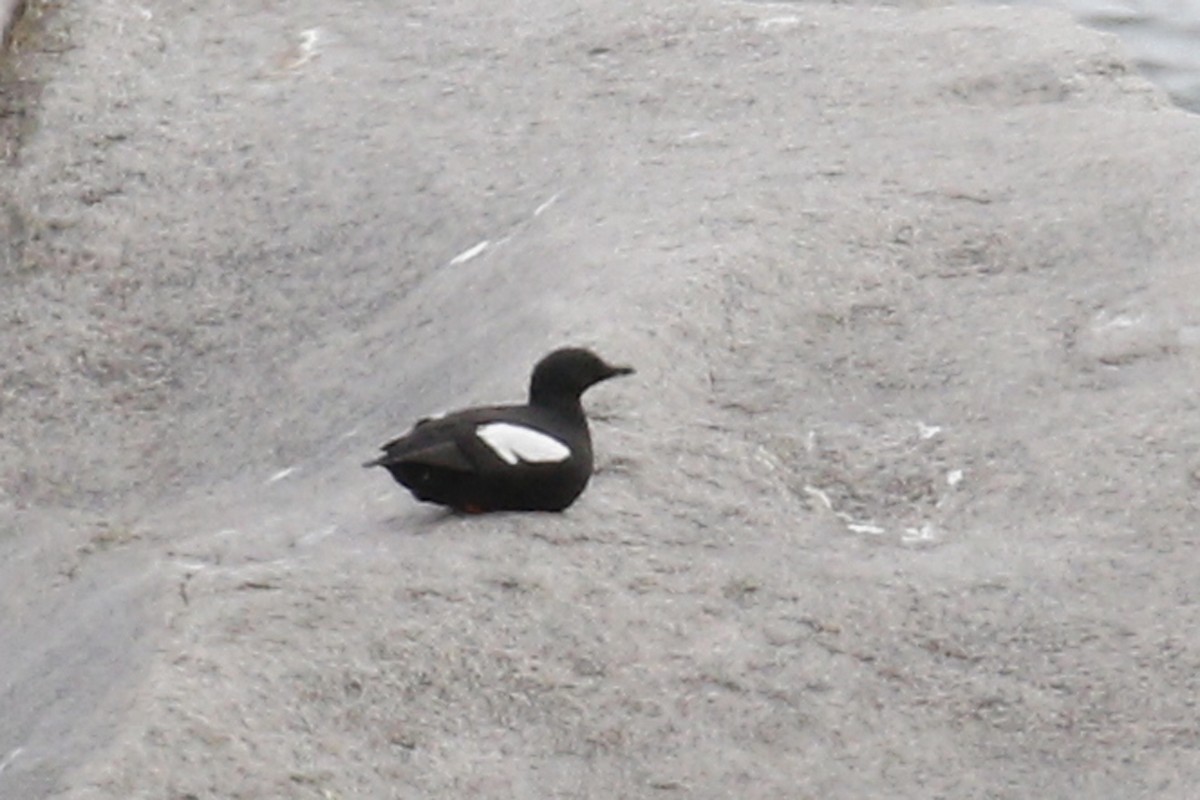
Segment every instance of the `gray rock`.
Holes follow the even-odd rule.
[[[487,5],[461,0],[432,5],[197,2],[188,8],[103,1],[59,11],[73,47],[30,62],[47,86],[11,181],[22,239],[0,306],[8,357],[0,366],[0,618],[9,620],[0,649],[0,796],[85,799],[154,797],[1191,797],[1197,782],[1195,544],[1196,209],[1199,126],[1130,70],[1112,43],[1052,12],[768,3]],[[383,437],[424,412],[521,396],[529,362],[560,343],[592,344],[639,373],[588,398],[599,468],[586,496],[563,516],[441,517],[356,466]]]

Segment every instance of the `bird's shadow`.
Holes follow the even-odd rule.
[[[415,512],[395,514],[383,520],[384,528],[395,531],[407,531],[415,535],[422,535],[431,533],[449,521],[462,515],[450,509],[421,509]]]
[[[443,507],[421,508],[409,514],[397,514],[385,519],[384,524],[390,528],[397,530],[407,530],[414,535],[426,535],[434,533],[445,526],[454,522],[500,518],[507,517],[520,512],[505,512],[471,513]]]

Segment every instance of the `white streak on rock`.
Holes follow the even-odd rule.
[[[819,499],[828,510],[833,510],[833,505],[827,493],[816,487],[807,485],[803,488],[806,493]]]
[[[334,534],[338,531],[338,526],[334,524],[315,531],[310,532],[302,536],[296,543],[302,546],[308,546],[316,543]]]
[[[547,200],[541,204],[534,210],[533,215],[534,217],[538,217],[552,206],[560,196],[561,192],[556,193]]]
[[[295,471],[295,467],[289,467],[279,471],[268,478],[266,482],[268,484],[272,484],[288,477]]]
[[[802,21],[798,16],[791,15],[767,18],[759,21],[757,25],[759,29],[764,31],[778,29],[789,29],[799,27]]]
[[[929,523],[925,523],[919,528],[907,527],[902,537],[902,541],[908,544],[935,542],[938,533],[938,529]]]
[[[476,257],[489,247],[490,240],[484,240],[479,243],[451,259],[450,265],[455,266],[463,264]]]
[[[936,425],[927,425],[920,421],[917,422],[920,439],[926,440],[930,439],[941,433],[943,427]]]
[[[9,752],[9,754],[2,760],[0,760],[0,773],[4,772],[23,751],[23,747],[18,747]]]

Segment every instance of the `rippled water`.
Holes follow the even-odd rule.
[[[1032,4],[1051,6],[1065,10],[1087,25],[1119,36],[1130,54],[1144,74],[1164,88],[1180,106],[1200,113],[1200,0],[1015,0]]]

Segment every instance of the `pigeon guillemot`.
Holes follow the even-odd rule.
[[[383,466],[418,499],[473,513],[505,510],[560,511],[568,507],[583,491],[593,471],[593,455],[588,425],[581,403],[581,393],[598,382],[635,372],[631,367],[610,365],[586,348],[563,348],[548,354],[533,368],[527,405],[478,407],[418,421],[409,433],[382,446],[385,455],[366,463],[366,467]]]

